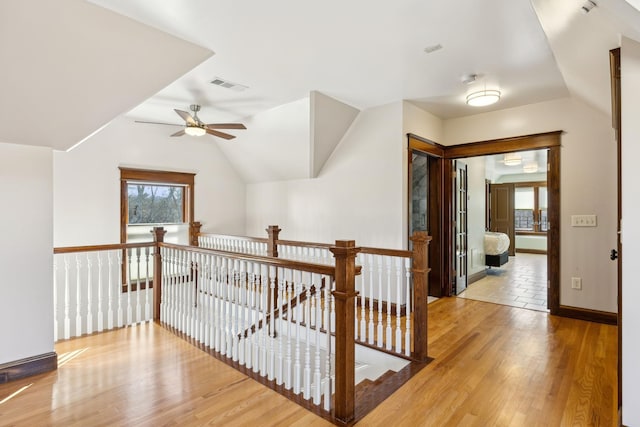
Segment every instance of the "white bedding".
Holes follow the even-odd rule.
[[[510,240],[507,234],[495,232],[485,232],[484,242],[484,246],[485,254],[490,255],[498,255],[503,253],[508,250],[510,244]]]

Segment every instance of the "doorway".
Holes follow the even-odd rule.
[[[430,285],[432,280],[431,275],[435,270],[440,276],[440,290],[443,296],[454,295],[454,278],[457,273],[455,265],[456,257],[454,250],[456,237],[453,231],[455,221],[453,179],[454,160],[471,157],[531,150],[547,149],[547,193],[548,207],[547,218],[548,226],[547,237],[548,241],[547,256],[547,298],[550,314],[557,314],[560,309],[559,293],[560,285],[560,238],[560,139],[561,131],[450,146],[443,146],[410,134],[408,136],[410,152],[419,151],[429,156],[431,160],[429,174],[429,188],[436,188],[441,192],[436,199],[439,203],[428,208],[428,212],[437,211],[440,216],[439,224],[431,224],[428,230],[433,239],[429,248],[430,276]],[[433,263],[432,253],[439,257],[439,263]],[[437,236],[431,231],[439,227]],[[435,198],[430,194],[429,200]]]
[[[468,276],[468,287],[463,293],[455,292],[460,297],[547,312],[547,232],[548,226],[547,191],[547,149],[457,159],[456,163],[462,161],[467,164],[468,188],[468,267],[466,271]]]

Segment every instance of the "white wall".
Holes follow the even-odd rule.
[[[608,251],[616,246],[616,169],[615,148],[610,118],[573,98],[553,101],[444,121],[445,145],[450,145],[561,130],[566,131],[562,136],[561,163],[561,253],[560,304],[565,305],[617,313],[616,264],[608,259]],[[571,228],[570,216],[576,214],[595,214],[598,218],[598,226],[594,228]],[[571,276],[582,277],[583,289],[579,291],[571,289]]]
[[[636,163],[640,156],[640,122],[637,118],[640,114],[640,101],[632,95],[640,93],[640,44],[629,39],[623,38],[621,50],[622,118],[622,217],[623,221],[622,234],[623,249],[622,274],[622,317],[622,387],[622,423],[628,426],[640,426],[640,366],[640,340],[638,340],[638,329],[640,325],[640,288],[637,283],[640,276],[640,265],[637,260],[640,259],[640,224],[637,219],[640,211],[640,199],[638,195],[638,171]]]
[[[116,120],[103,130],[70,152],[55,152],[53,156],[54,180],[53,184],[54,246],[69,246],[117,243],[120,238],[120,166],[196,173],[195,180],[195,220],[203,222],[203,231],[244,234],[245,196],[244,183],[219,148],[216,138],[205,136],[198,138],[185,136],[173,139],[168,136],[175,131],[173,127],[134,123],[131,119],[124,117]]]
[[[467,165],[468,183],[468,204],[467,208],[468,222],[468,243],[468,276],[486,269],[485,260],[484,244],[486,205],[485,182],[485,161],[484,157],[468,158],[460,160]]]
[[[52,303],[52,216],[52,150],[48,148],[24,146],[0,143],[0,194],[2,198],[2,208],[0,212],[0,233],[2,237],[0,247],[0,300],[3,304],[0,315],[0,364],[53,352]]]
[[[402,228],[404,230],[403,243],[403,248],[408,248],[408,196],[409,192],[408,183],[408,157],[409,155],[407,134],[410,133],[433,142],[440,143],[443,139],[443,121],[439,118],[430,113],[423,110],[408,101],[402,101],[402,133],[399,138],[398,142],[402,149],[402,158],[403,166],[402,173],[404,178],[402,182],[402,194],[405,195],[403,199]]]
[[[255,236],[265,236],[266,225],[277,224],[282,228],[281,238],[322,242],[332,242],[338,239],[355,239],[358,245],[401,248],[406,231],[403,227],[406,195],[400,190],[406,180],[403,150],[399,142],[402,138],[402,102],[361,111],[349,130],[328,160],[317,178],[247,184],[247,234]]]

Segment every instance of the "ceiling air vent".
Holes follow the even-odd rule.
[[[244,85],[236,83],[217,77],[215,77],[211,82],[211,84],[217,85],[224,88],[231,89],[235,91],[243,91],[247,89],[249,87]]]

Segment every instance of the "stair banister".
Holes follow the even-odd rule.
[[[154,250],[154,272],[153,279],[154,283],[153,290],[154,313],[153,318],[155,322],[160,322],[160,308],[162,293],[162,256],[161,256],[159,243],[163,243],[166,232],[163,227],[153,227],[152,233],[155,245]]]
[[[337,240],[331,250],[335,258],[335,290],[333,294],[335,300],[336,312],[335,353],[335,416],[343,422],[348,422],[353,420],[355,412],[355,351],[354,332],[355,310],[354,303],[358,293],[355,289],[355,278],[356,272],[355,259],[360,249],[355,246],[355,240]]]

